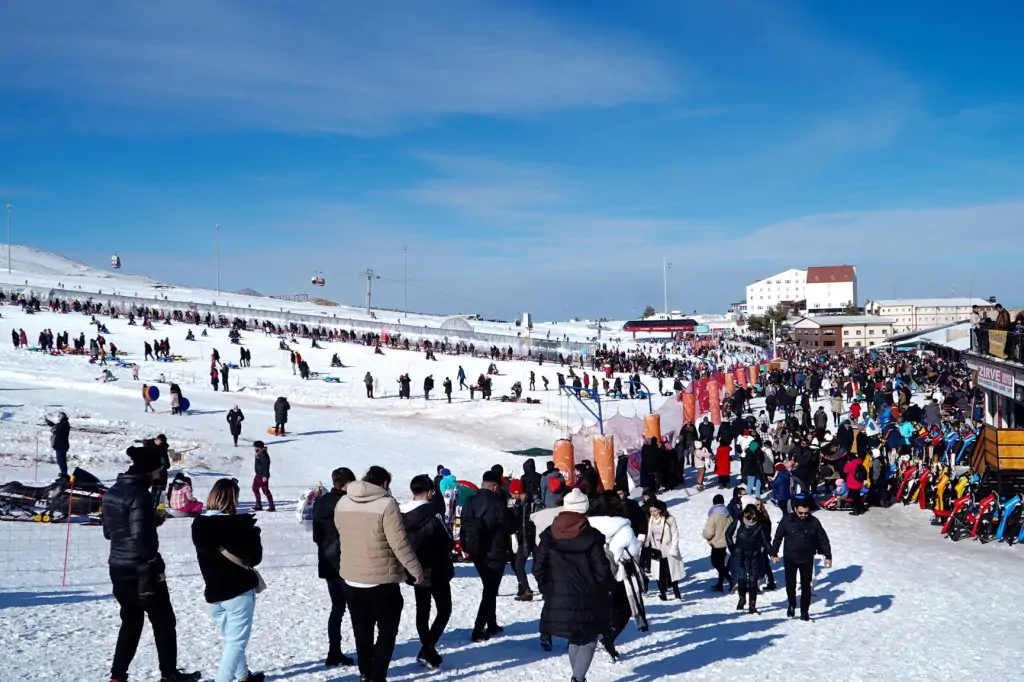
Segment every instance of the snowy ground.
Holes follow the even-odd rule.
[[[0,480],[49,478],[54,472],[40,418],[64,409],[72,419],[72,461],[109,478],[126,465],[123,450],[132,439],[166,432],[174,447],[200,446],[186,461],[201,496],[218,476],[238,476],[245,492],[251,476],[251,447],[231,448],[223,415],[236,402],[247,414],[244,437],[267,439],[273,461],[271,485],[279,500],[279,513],[261,515],[266,558],[261,568],[270,587],[258,604],[249,665],[267,671],[269,680],[355,680],[355,671],[328,672],[319,665],[325,653],[326,589],[316,576],[314,543],[291,513],[300,490],[328,477],[332,469],[343,464],[359,472],[376,462],[394,473],[396,496],[406,500],[405,481],[442,463],[464,478],[475,480],[496,461],[518,472],[523,461],[504,449],[549,444],[560,435],[559,419],[576,416],[549,393],[540,407],[469,401],[464,391],[450,407],[437,400],[364,399],[361,378],[368,369],[393,396],[397,374],[408,370],[416,388],[426,373],[454,378],[459,358],[425,362],[420,354],[389,350],[383,358],[358,345],[325,345],[324,351],[302,349],[314,370],[325,372],[333,351],[352,369],[337,372],[345,383],[304,382],[292,376],[273,340],[248,334],[254,366],[233,373],[234,394],[213,393],[206,383],[207,358],[215,343],[225,358],[238,357],[221,330],[209,341],[185,344],[183,324],[148,332],[111,321],[109,339],[139,357],[144,335],[171,337],[172,349],[193,358],[183,364],[143,363],[142,380],[151,382],[160,371],[180,383],[196,410],[186,417],[171,417],[165,398],[157,403],[159,414],[144,414],[138,388],[127,370],[115,370],[121,380],[103,385],[92,380],[100,372],[81,357],[52,357],[10,349],[11,325],[25,328],[31,342],[43,327],[76,333],[87,328],[86,316],[42,314],[28,317],[8,307],[0,311]],[[734,599],[710,592],[711,570],[700,533],[713,492],[690,489],[667,496],[680,525],[687,568],[683,603],[651,601],[652,631],[641,635],[630,626],[620,644],[623,660],[614,666],[599,652],[590,681],[777,679],[798,675],[856,680],[919,680],[982,675],[1019,680],[1019,616],[1024,600],[1019,584],[1024,548],[943,541],[919,509],[876,510],[861,518],[820,512],[834,546],[835,568],[818,572],[813,624],[785,620],[783,593],[767,594],[758,617],[736,613]],[[60,589],[67,527],[0,522],[0,681],[105,679],[118,625],[117,604],[110,598],[105,566],[107,546],[98,527],[71,526],[66,589]],[[446,665],[430,679],[568,680],[566,656],[541,652],[535,635],[541,603],[514,603],[515,577],[507,575],[498,610],[506,635],[481,645],[468,642],[480,587],[470,567],[459,567],[454,591],[457,609],[440,648]],[[220,653],[216,628],[207,614],[186,520],[169,520],[159,531],[179,625],[180,665],[213,673]],[[390,679],[411,680],[428,677],[413,659],[417,651],[411,591],[406,593],[406,610]],[[288,437],[266,437],[273,399],[280,394],[293,400]],[[134,680],[156,679],[156,656],[147,631],[133,670]],[[527,376],[532,365],[501,362],[496,396]],[[461,359],[471,379],[486,368],[487,361]],[[354,650],[346,624],[346,649]],[[554,368],[543,368],[554,384]]]

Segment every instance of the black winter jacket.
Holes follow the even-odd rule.
[[[267,449],[263,448],[256,453],[254,461],[254,472],[256,476],[267,478],[270,478],[270,468],[271,462],[269,453]]]
[[[515,520],[501,495],[487,489],[482,489],[469,498],[462,508],[460,538],[463,550],[467,552],[475,563],[486,564],[493,568],[503,567],[508,561],[511,555],[511,535],[516,529]]]
[[[318,575],[320,579],[335,580],[340,580],[340,540],[334,516],[337,504],[345,495],[345,491],[333,489],[323,495],[314,502],[312,510],[313,527],[312,532],[313,540],[318,546]]]
[[[192,537],[199,565],[205,584],[204,597],[208,603],[217,603],[236,597],[254,589],[258,581],[252,568],[262,561],[262,550],[260,530],[256,525],[256,517],[251,514],[205,514],[194,518],[192,525]],[[251,568],[243,568],[221,554],[222,547]]]
[[[703,442],[709,442],[714,439],[715,429],[713,424],[710,422],[701,422],[698,428],[698,433],[699,439]]]
[[[805,519],[801,519],[795,514],[787,514],[778,525],[772,545],[774,556],[778,556],[779,551],[785,541],[785,560],[793,562],[804,563],[812,561],[816,554],[822,554],[827,560],[832,558],[830,542],[828,536],[817,518],[809,515]]]
[[[70,422],[66,419],[62,419],[54,423],[48,420],[45,421],[51,428],[51,435],[50,442],[51,448],[57,451],[67,451],[69,446]]]
[[[157,577],[164,572],[164,563],[160,555],[154,500],[150,492],[149,478],[138,474],[123,473],[105,494],[102,506],[103,535],[111,542],[108,563],[112,570],[127,579],[133,577],[138,579],[140,594],[151,592],[155,589]]]
[[[454,547],[454,542],[442,518],[437,512],[437,507],[429,501],[415,501],[401,505],[403,522],[405,526],[409,543],[423,568],[425,584],[434,585],[450,582],[455,577],[451,554]]]
[[[229,425],[230,433],[234,435],[238,435],[241,433],[242,423],[245,418],[243,413],[239,408],[238,410],[232,409],[227,413],[226,420]]]
[[[290,409],[290,405],[285,397],[279,397],[275,402],[274,406],[275,422],[279,424],[283,424],[287,423],[288,416],[288,412]]]
[[[523,489],[527,496],[528,501],[532,504],[541,498],[541,476],[536,470],[536,465],[534,460],[530,459],[523,463],[523,474],[521,478]]]
[[[603,534],[591,527],[582,515],[572,512],[562,512],[551,526],[543,532],[534,557],[533,572],[544,598],[540,624],[540,634],[565,638],[572,644],[584,644],[595,641],[599,636],[607,634],[611,626],[613,578],[609,561],[604,549],[606,540]]]

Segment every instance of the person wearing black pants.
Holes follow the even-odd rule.
[[[450,583],[454,576],[454,569],[451,556],[454,548],[454,542],[437,504],[442,498],[436,494],[433,480],[425,474],[415,476],[410,483],[413,500],[401,506],[402,518],[410,544],[424,570],[424,583],[414,587],[416,610],[416,626],[421,645],[417,660],[434,669],[440,667],[443,661],[437,650],[437,646],[452,614],[452,600]],[[437,609],[433,623],[430,622],[432,604]]]
[[[344,590],[351,616],[358,657],[358,665],[361,677],[371,682],[386,682],[387,674],[393,654],[398,633],[404,601],[399,583],[380,584],[369,587],[354,587],[346,582]]]
[[[503,632],[496,619],[496,602],[503,574],[511,553],[511,534],[516,531],[516,520],[508,508],[505,498],[498,492],[501,484],[501,476],[495,470],[489,470],[484,473],[480,490],[466,502],[462,509],[460,538],[463,549],[470,555],[482,583],[481,599],[472,634],[473,641],[483,641]]]
[[[355,660],[343,653],[341,647],[341,626],[347,605],[345,582],[340,576],[340,540],[334,517],[337,504],[345,496],[347,485],[355,480],[353,472],[344,466],[332,471],[332,489],[318,498],[314,503],[312,510],[313,524],[312,535],[318,549],[318,576],[326,582],[331,603],[331,609],[327,624],[328,636],[328,653],[324,663],[325,667],[348,666],[354,665]]]
[[[832,553],[828,536],[818,520],[810,512],[810,498],[802,495],[793,501],[794,512],[784,517],[777,528],[772,546],[772,562],[779,562],[779,550],[785,543],[785,574],[788,603],[787,617],[795,617],[797,575],[800,579],[800,604],[801,620],[810,621],[809,610],[811,599],[811,582],[815,554],[822,554],[825,558],[824,564],[827,569],[832,567]]]
[[[136,653],[147,615],[153,630],[162,682],[194,682],[202,676],[199,672],[185,673],[177,670],[176,621],[166,582],[164,562],[159,552],[155,502],[149,487],[158,481],[163,465],[158,449],[151,447],[129,447],[126,453],[134,462],[126,473],[120,475],[104,497],[103,534],[110,541],[109,568],[113,595],[120,607],[120,625],[111,668],[111,681],[122,682],[128,679],[128,670]]]

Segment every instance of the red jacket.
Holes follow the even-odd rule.
[[[732,447],[727,445],[720,445],[716,451],[715,458],[715,473],[719,476],[729,476],[731,473],[731,461]]]
[[[864,483],[856,479],[856,470],[863,467],[863,460],[858,458],[848,462],[844,467],[843,471],[845,475],[847,488],[851,491],[859,491],[864,487]]]

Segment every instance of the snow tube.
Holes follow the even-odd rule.
[[[277,435],[276,432],[276,428],[274,427],[268,427],[266,431],[268,435]]]
[[[187,412],[190,408],[190,401],[182,395],[179,400],[179,408],[181,412]]]
[[[147,389],[147,396],[150,401],[154,402],[158,400],[160,395],[160,392],[158,387],[154,385],[150,385]]]

